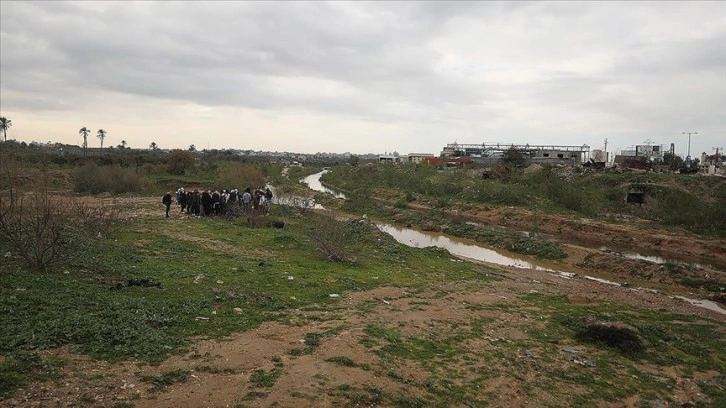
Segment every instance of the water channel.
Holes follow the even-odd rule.
[[[565,279],[571,279],[577,273],[586,279],[609,285],[621,286],[621,284],[603,279],[582,274],[582,272],[562,265],[539,260],[526,260],[514,254],[502,250],[487,247],[475,241],[457,237],[451,237],[440,233],[419,231],[414,229],[381,223],[375,224],[380,230],[389,234],[400,243],[408,246],[422,248],[432,246],[443,248],[447,250],[453,255],[461,258],[499,265],[527,269],[532,269],[554,273]],[[346,199],[345,195],[324,186],[320,181],[320,177],[329,170],[325,170],[308,176],[300,181],[309,186],[314,191],[328,193],[339,199]],[[724,314],[726,314],[726,309],[721,308],[717,303],[707,300],[693,299],[682,296],[675,297],[701,307]],[[664,258],[657,258],[656,263],[667,262]],[[650,257],[640,256],[640,259],[650,260]],[[633,257],[638,254],[627,254]]]

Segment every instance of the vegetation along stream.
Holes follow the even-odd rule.
[[[558,264],[539,259],[529,259],[498,249],[491,248],[471,240],[431,231],[421,231],[405,227],[376,222],[376,226],[382,231],[389,234],[398,242],[411,247],[423,248],[432,246],[448,250],[451,254],[463,259],[483,262],[498,265],[552,272],[566,279],[579,275],[586,279],[596,281],[603,284],[616,285],[622,285],[601,277],[591,276],[586,271],[570,265]],[[324,185],[320,180],[321,176],[330,170],[324,170],[303,178],[301,182],[308,185],[310,189],[319,192],[330,194],[338,199],[346,199],[345,194]],[[681,295],[675,295],[674,297],[704,308],[721,313],[726,315],[726,309],[721,308],[717,303],[708,300],[696,299]],[[660,264],[676,264],[680,262],[659,257],[647,256],[631,252],[617,252],[616,255],[631,259],[637,259]],[[614,252],[605,247],[593,248],[606,253]],[[321,206],[317,205],[317,209],[325,209]]]

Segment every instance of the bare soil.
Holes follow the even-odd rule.
[[[453,322],[464,325],[484,315],[496,321],[486,337],[470,347],[487,348],[496,347],[497,342],[524,338],[521,326],[535,324],[536,312],[513,315],[504,311],[480,310],[467,306],[516,303],[518,297],[525,293],[564,294],[574,304],[593,304],[611,302],[671,312],[700,315],[725,322],[726,316],[697,307],[655,291],[610,286],[579,278],[567,279],[548,272],[504,268],[499,271],[505,279],[494,283],[483,282],[479,285],[456,283],[435,290],[413,293],[404,288],[385,288],[344,295],[334,310],[315,312],[294,311],[292,324],[267,323],[256,329],[221,340],[197,339],[187,351],[155,366],[133,361],[110,363],[71,353],[66,348],[44,352],[67,359],[59,381],[52,383],[36,383],[19,391],[14,398],[4,402],[9,406],[80,406],[107,406],[128,401],[138,407],[233,407],[237,404],[264,407],[333,407],[346,405],[349,401],[333,391],[343,386],[354,388],[372,387],[413,395],[421,394],[420,388],[393,381],[375,369],[381,362],[374,350],[361,345],[364,327],[371,324],[397,328],[404,334],[418,335],[444,329]],[[556,403],[556,397],[540,391],[534,396],[521,392],[527,381],[537,381],[537,373],[531,378],[502,378],[487,384],[487,390],[499,396],[493,407],[513,407],[536,403]],[[176,370],[191,370],[191,376],[186,382],[172,385],[162,392],[153,391],[151,384],[141,381],[142,376],[161,375]],[[324,338],[311,355],[290,356],[290,350],[304,348],[304,334],[345,327],[334,336]],[[679,379],[672,398],[680,404],[699,400],[698,388],[692,380]],[[281,367],[282,374],[272,388],[260,387],[249,381],[256,370],[271,371]],[[418,366],[396,366],[396,374],[413,382],[425,382],[426,374]],[[335,356],[344,356],[355,362],[359,367],[348,367],[324,361]],[[637,399],[604,405],[616,407],[637,406]],[[361,305],[373,301],[375,309],[367,314],[360,313]],[[564,365],[571,364],[563,354],[555,364]],[[507,361],[491,361],[486,364],[503,364]],[[706,378],[720,373],[702,373]],[[655,368],[643,366],[644,371]],[[439,296],[442,289],[447,296]]]

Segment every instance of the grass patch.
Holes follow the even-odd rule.
[[[45,381],[53,379],[57,377],[58,370],[64,365],[64,361],[56,358],[48,358],[44,359],[34,352],[18,351],[6,355],[4,360],[0,362],[0,400],[12,396],[15,390],[33,381]]]
[[[251,383],[258,387],[266,387],[268,388],[273,387],[278,378],[283,374],[282,370],[276,368],[269,371],[265,371],[264,369],[259,369],[254,371],[250,378]]]
[[[355,362],[351,359],[347,357],[343,356],[333,356],[324,360],[327,362],[347,367],[357,368],[361,368],[365,370],[370,370],[370,366],[366,364],[359,364]]]
[[[183,383],[187,381],[192,371],[184,370],[175,370],[156,376],[142,376],[140,380],[155,385],[148,391],[156,393],[165,391],[167,387],[176,383]]]

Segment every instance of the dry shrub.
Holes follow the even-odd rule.
[[[311,217],[314,221],[307,231],[309,236],[318,246],[318,249],[328,260],[353,264],[357,262],[358,256],[358,252],[361,248],[360,244],[367,234],[368,225],[362,222],[362,220],[344,221],[339,220],[334,216],[326,214],[315,214]]]
[[[74,174],[75,191],[79,192],[95,194],[103,192],[108,192],[114,194],[130,193],[143,191],[147,184],[144,178],[131,169],[114,166],[98,166],[94,163],[90,163],[76,170]]]
[[[32,269],[42,270],[78,255],[80,249],[89,242],[108,233],[116,217],[116,212],[104,203],[96,206],[73,198],[51,195],[47,187],[34,191],[19,191],[13,185],[18,167],[4,164],[2,168],[2,183],[8,187],[0,191],[0,240],[7,243]]]
[[[241,191],[248,187],[258,188],[265,185],[265,179],[263,173],[254,165],[246,163],[242,163],[230,162],[220,167],[216,184],[226,189],[231,189],[236,188]]]

